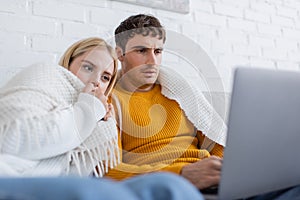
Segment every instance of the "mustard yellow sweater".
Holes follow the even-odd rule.
[[[117,86],[114,92],[118,97],[122,112],[120,113],[122,117],[117,119],[122,121],[119,123],[120,133],[119,145],[121,150],[122,159],[122,163],[115,168],[111,170],[105,175],[114,179],[121,180],[135,175],[157,171],[167,171],[180,174],[181,170],[183,166],[200,160],[208,157],[211,155],[223,156],[223,146],[216,144],[211,152],[200,148],[204,138],[201,131],[196,131],[193,125],[187,118],[176,101],[168,99],[161,94],[161,89],[160,85],[156,85],[150,92],[140,92],[130,93]]]

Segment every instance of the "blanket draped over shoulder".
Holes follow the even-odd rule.
[[[177,101],[177,102],[188,118],[198,130],[202,131],[203,134],[209,139],[223,146],[225,146],[227,130],[227,127],[223,120],[204,96],[200,88],[195,85],[190,83],[183,77],[177,72],[171,69],[161,68],[158,78],[158,82],[162,88],[162,94],[168,98]],[[208,141],[205,145],[210,145]],[[208,147],[201,147],[204,148],[210,148]]]
[[[67,141],[62,141],[62,133],[58,126],[61,121],[56,120],[64,111],[69,109],[77,100],[78,96],[84,85],[78,78],[69,71],[58,65],[35,64],[23,70],[10,80],[0,91],[0,158],[3,168],[10,170],[18,175],[35,175],[39,173],[43,175],[66,175],[71,173],[81,175],[89,175],[93,170],[96,175],[101,176],[109,169],[106,168],[116,166],[119,161],[118,138],[115,120],[111,118],[107,121],[98,121],[95,125],[92,132],[84,135],[90,135],[77,145],[73,143],[73,139],[69,137]],[[66,152],[62,152],[58,155],[46,156],[51,155],[51,151],[62,146],[65,148],[69,147]],[[40,150],[46,151],[45,156],[40,155],[40,158],[32,158],[33,155]],[[19,158],[16,164],[4,166],[4,162],[13,163],[12,158]],[[7,139],[9,134],[13,134],[13,139]],[[15,152],[10,155],[6,152]],[[8,151],[6,147],[13,149]],[[33,173],[28,174],[27,170]],[[94,169],[97,165],[98,170]]]

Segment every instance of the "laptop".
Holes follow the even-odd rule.
[[[235,70],[233,87],[228,122],[228,132],[226,146],[224,153],[223,163],[220,182],[217,195],[205,195],[210,199],[234,199],[245,198],[277,190],[286,188],[300,184],[300,158],[299,158],[300,146],[300,73],[296,72],[240,67]]]

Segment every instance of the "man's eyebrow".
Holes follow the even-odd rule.
[[[139,45],[131,47],[131,49],[153,49],[151,47],[144,46]],[[154,48],[154,49],[158,49],[163,50],[163,48],[161,47],[156,47],[158,48]]]
[[[139,45],[135,46],[133,46],[132,49],[148,49],[150,48],[145,46]]]

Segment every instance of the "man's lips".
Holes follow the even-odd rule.
[[[151,77],[156,75],[157,74],[156,70],[146,70],[148,71],[144,71],[143,74],[147,77]]]
[[[150,68],[146,69],[141,72],[146,73],[152,74],[153,73],[157,73],[157,70],[152,68],[148,69]]]
[[[156,73],[155,69],[154,71],[145,71],[142,73],[151,74]]]

